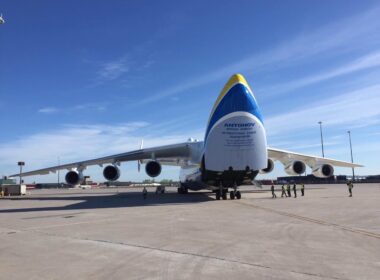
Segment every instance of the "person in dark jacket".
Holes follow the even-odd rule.
[[[304,196],[304,192],[305,188],[304,184],[301,184],[301,196]]]
[[[288,197],[291,197],[291,191],[290,184],[287,184],[287,189]]]
[[[143,190],[143,195],[144,201],[147,197],[147,193],[148,194],[146,187],[144,187]]]
[[[277,197],[274,191],[274,185],[272,184],[271,186],[272,198],[276,198]]]
[[[296,184],[293,185],[294,198],[297,198],[297,193]]]

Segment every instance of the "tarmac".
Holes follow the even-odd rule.
[[[167,194],[155,195],[153,189],[149,189],[148,199],[143,200],[141,189],[129,188],[32,190],[27,196],[0,199],[0,279],[313,279],[380,279],[380,184],[356,184],[350,199],[346,185],[306,185],[305,197],[289,198],[281,198],[281,192],[277,190],[277,199],[272,199],[267,187],[261,190],[253,187],[243,187],[241,200],[215,200],[214,195],[208,192],[193,192],[181,195],[173,188],[167,188]]]

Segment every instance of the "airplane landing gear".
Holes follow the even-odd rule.
[[[221,182],[219,188],[219,189],[214,191],[216,195],[216,200],[220,200],[221,198],[224,200],[228,199],[227,198],[228,192],[228,188],[223,188],[223,186]],[[237,190],[237,185],[238,184],[234,183],[233,188],[233,190],[229,192],[230,199],[232,200],[237,199],[241,199],[241,195],[240,191]]]
[[[180,187],[178,187],[177,190],[178,194],[187,194],[188,193],[188,189],[182,186]]]
[[[235,191],[230,191],[230,199],[233,200],[235,199]]]
[[[236,197],[236,199],[241,199],[241,195],[240,191],[236,191],[235,195]]]

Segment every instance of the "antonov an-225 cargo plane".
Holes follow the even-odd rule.
[[[68,169],[65,179],[68,184],[75,185],[80,183],[83,179],[83,172],[87,166],[94,165],[105,166],[103,170],[104,177],[110,181],[118,180],[120,173],[119,167],[121,162],[128,161],[138,161],[138,164],[145,163],[145,171],[151,177],[156,177],[161,173],[162,165],[180,166],[180,185],[178,192],[184,194],[191,190],[209,189],[215,192],[217,200],[227,199],[228,190],[231,199],[241,199],[241,194],[237,188],[243,184],[252,183],[258,173],[267,173],[273,170],[275,160],[279,161],[284,165],[286,173],[290,175],[303,174],[307,165],[311,168],[314,176],[324,178],[332,176],[334,172],[333,166],[348,167],[361,167],[361,165],[330,159],[307,155],[267,147],[266,133],[261,113],[256,100],[248,84],[242,75],[236,74],[230,78],[217,99],[211,112],[207,126],[204,141],[190,140],[184,143],[141,149],[124,153],[83,161],[66,164],[23,173],[22,176],[41,175],[63,169]],[[18,173],[10,177],[18,176]]]

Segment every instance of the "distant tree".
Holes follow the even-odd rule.
[[[154,180],[152,179],[145,179],[145,181],[144,179],[142,183],[147,184],[155,183],[154,182]]]
[[[166,185],[170,185],[174,182],[172,180],[168,179],[162,179],[160,182],[161,184]]]

